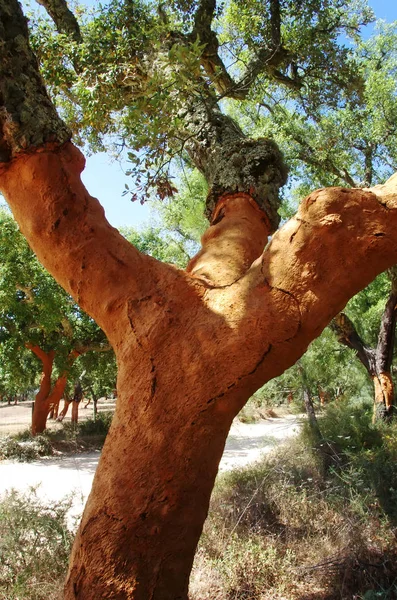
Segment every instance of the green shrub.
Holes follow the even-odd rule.
[[[43,456],[47,456],[52,455],[53,452],[51,442],[49,436],[45,434],[38,435],[33,437],[29,430],[13,436],[7,436],[0,439],[0,460],[12,458],[21,461],[31,461]]]
[[[397,596],[396,574],[397,544],[395,534],[397,498],[396,494],[397,460],[397,427],[393,425],[373,429],[369,417],[346,407],[329,411],[320,423],[341,458],[325,475],[317,460],[307,432],[251,468],[222,475],[217,482],[193,571],[191,600],[309,600],[364,600],[371,599],[391,600]],[[357,415],[356,419],[350,419],[350,414]]]
[[[88,419],[79,423],[78,426],[78,435],[82,436],[97,435],[102,435],[106,436],[109,430],[112,420],[114,412],[110,411],[106,411],[98,413],[95,420],[91,419]]]
[[[49,508],[41,502],[33,491],[28,494],[21,494],[13,490],[0,499],[0,600],[54,600],[59,597],[67,566],[73,535],[66,527],[66,514],[71,502],[68,500],[55,503]]]

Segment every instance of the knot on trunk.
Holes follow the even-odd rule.
[[[283,157],[275,142],[269,139],[263,138],[258,140],[246,139],[233,140],[229,143],[224,144],[221,150],[217,152],[214,158],[210,188],[206,204],[206,215],[210,221],[217,202],[220,196],[226,193],[233,193],[240,192],[249,193],[269,219],[271,227],[271,233],[277,229],[280,219],[278,212],[280,201],[278,193],[279,189],[286,183],[288,170],[284,162]]]

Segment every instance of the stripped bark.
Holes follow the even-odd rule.
[[[79,352],[72,350],[69,354],[67,361],[67,367],[52,386],[52,374],[55,351],[52,350],[47,353],[38,346],[28,343],[25,345],[42,361],[42,374],[39,391],[36,395],[34,405],[32,416],[32,434],[37,435],[45,430],[48,417],[51,412],[56,410],[63,395],[66,386],[68,373],[75,359],[79,356]]]
[[[374,388],[374,399],[373,422],[392,417],[395,394],[394,385],[391,373],[391,367],[393,358],[396,322],[397,296],[397,279],[393,270],[392,277],[391,290],[382,315],[376,348],[371,348],[365,344],[357,332],[354,325],[344,312],[339,314],[332,320],[331,327],[337,336],[339,342],[355,351],[357,357],[367,371],[373,382]]]
[[[118,397],[116,410],[73,549],[64,599],[185,600],[193,557],[209,505],[210,496],[232,419],[256,389],[294,363],[350,297],[397,260],[397,175],[384,186],[370,190],[331,188],[314,192],[302,202],[297,215],[266,241],[275,227],[275,196],[286,175],[275,145],[246,139],[230,120],[219,115],[219,124],[212,121],[217,106],[210,105],[209,120],[195,107],[198,123],[189,149],[211,181],[211,226],[203,238],[201,253],[186,272],[142,254],[106,222],[102,207],[87,191],[79,178],[85,162],[80,152],[63,138],[63,129],[50,125],[51,143],[38,143],[29,136],[28,152],[15,142],[12,131],[19,140],[20,126],[11,131],[1,121],[0,135],[9,149],[0,166],[0,188],[7,199],[22,230],[42,263],[104,330],[115,351],[118,364]],[[0,0],[0,11],[12,5],[15,0]],[[223,136],[220,144],[212,134],[216,131]],[[3,115],[9,115],[8,105],[3,105]]]

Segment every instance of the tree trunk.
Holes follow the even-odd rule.
[[[374,398],[373,421],[384,420],[392,417],[394,398],[394,385],[390,371],[377,374],[373,377],[374,391]]]
[[[87,193],[79,177],[85,162],[80,152],[69,143],[70,133],[57,115],[39,76],[36,61],[29,47],[27,25],[16,0],[0,1],[0,142],[0,184],[24,235],[42,263],[105,332],[114,349],[118,364],[118,402],[73,549],[65,593],[65,599],[185,600],[194,553],[208,509],[210,496],[231,421],[255,390],[293,364],[353,295],[371,281],[380,271],[397,262],[397,176],[374,190],[325,189],[314,192],[302,202],[297,215],[267,241],[278,225],[278,189],[287,179],[281,154],[272,140],[246,140],[241,130],[207,98],[194,106],[186,119],[185,149],[205,174],[211,186],[207,206],[212,225],[203,237],[203,248],[185,272],[141,254],[107,223],[102,206]]]
[[[32,434],[36,435],[43,432],[46,428],[47,420],[49,415],[52,410],[58,407],[66,386],[67,380],[67,371],[64,372],[57,380],[51,390],[51,378],[55,354],[54,350],[47,353],[37,346],[30,344],[25,345],[41,360],[43,369],[39,391],[35,398],[32,416]],[[74,350],[69,353],[68,360],[69,369],[75,359],[79,354]]]
[[[47,418],[51,407],[50,405],[49,398],[51,390],[51,377],[55,352],[51,351],[47,353],[37,346],[27,344],[27,347],[41,360],[42,366],[42,373],[39,390],[35,398],[32,416],[32,428],[31,426],[32,435],[36,435],[43,432],[46,427]]]
[[[92,491],[74,547],[65,594],[65,598],[185,598],[190,567],[208,507],[210,493],[231,421],[256,389],[294,363],[351,295],[397,258],[388,241],[397,229],[397,211],[385,210],[373,192],[322,190],[304,200],[298,216],[275,234],[263,254],[270,221],[247,194],[224,196],[212,226],[203,238],[203,249],[188,273],[141,254],[105,222],[101,206],[87,195],[78,175],[83,165],[79,152],[68,145],[22,156],[13,161],[0,180],[22,229],[45,265],[102,327],[115,350],[118,363],[118,400],[114,420],[98,467]],[[329,277],[312,277],[316,270],[332,274],[333,295],[329,294]],[[373,230],[385,229],[385,235],[373,237]],[[222,254],[216,252],[215,238],[221,242]],[[345,258],[343,271],[339,267],[341,253]],[[350,227],[338,226],[342,217]],[[354,236],[355,252],[350,252]]]
[[[78,423],[78,419],[79,403],[75,401],[72,401],[72,407],[71,422],[76,424]]]
[[[64,419],[68,411],[69,407],[72,401],[65,398],[64,401],[64,405],[62,410],[57,419],[61,423]]]
[[[119,390],[129,388],[127,394],[119,393],[118,405],[103,451],[107,457],[97,475],[75,542],[64,599],[76,598],[90,600],[101,598],[145,600],[149,598],[166,600],[187,598],[189,576],[196,547],[208,509],[210,496],[234,411],[230,407],[243,404],[250,394],[250,389],[234,388],[220,392],[220,388],[214,389],[213,375],[208,377],[181,371],[180,366],[174,363],[175,385],[171,384],[172,372],[156,368],[156,390],[151,399],[153,379],[146,365],[146,379],[126,375],[126,381],[121,380]],[[140,406],[132,399],[144,393],[144,406]],[[110,528],[113,534],[105,538],[102,533]],[[175,403],[181,408],[175,412]]]

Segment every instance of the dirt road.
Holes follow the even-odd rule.
[[[38,496],[49,503],[55,500],[60,500],[69,494],[73,494],[73,504],[70,513],[70,525],[73,526],[74,521],[80,517],[87,497],[90,491],[94,474],[98,463],[100,452],[98,451],[57,458],[45,458],[29,463],[21,463],[13,461],[0,461],[0,495],[12,488],[22,491],[26,491],[30,488],[34,487]],[[286,417],[269,419],[253,424],[245,424],[236,420],[231,429],[220,465],[220,472],[244,466],[257,460],[264,454],[270,451],[278,444],[297,433],[299,428],[299,417],[291,415]]]

